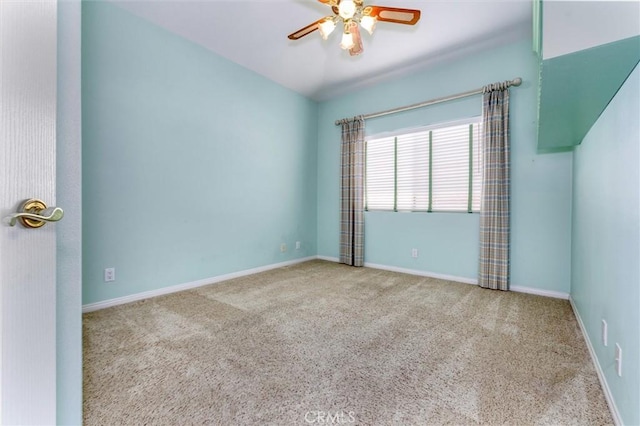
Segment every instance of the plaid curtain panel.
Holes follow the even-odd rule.
[[[480,221],[480,249],[478,282],[481,287],[503,290],[509,290],[510,261],[509,257],[510,245],[510,156],[509,133],[509,91],[506,83],[496,83],[484,87],[483,104],[484,145],[483,154],[483,180]]]
[[[359,116],[351,120],[342,122],[341,165],[341,219],[340,242],[340,262],[352,266],[364,266],[364,133],[365,125],[363,117]]]

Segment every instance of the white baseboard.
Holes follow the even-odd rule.
[[[318,259],[332,262],[339,263],[339,259],[338,257],[334,257],[324,256],[319,255],[315,257]]]
[[[473,279],[448,275],[429,272],[427,271],[416,270],[405,268],[365,262],[364,266],[370,268],[402,273],[412,275],[429,277],[458,282],[470,284],[477,284],[477,280]],[[323,256],[318,255],[317,259],[339,263],[339,258],[335,257]]]
[[[577,308],[572,298],[569,296],[569,301],[582,333],[595,368],[606,400],[615,425],[620,426],[623,424],[618,410],[609,387],[593,346]]]
[[[364,266],[370,268],[402,273],[413,275],[422,276],[468,284],[477,284],[477,279],[468,278],[436,273],[426,271],[416,270],[392,266],[378,264],[365,262]]]
[[[364,266],[369,268],[385,270],[395,272],[404,273],[412,275],[422,276],[469,284],[477,285],[478,283],[477,278],[469,278],[431,272],[378,264],[365,262]],[[569,299],[569,294],[550,290],[546,290],[522,286],[510,286],[511,291],[536,295],[567,300]],[[324,256],[317,256],[318,259],[335,262],[339,262],[339,258]]]
[[[228,280],[258,273],[316,259],[316,256],[301,258],[275,264],[268,265],[209,278],[199,280],[158,289],[103,301],[84,305],[82,307],[82,312],[85,313],[107,308],[132,302],[195,288],[211,284],[219,283]]]
[[[326,256],[317,255],[259,267],[227,274],[195,281],[126,296],[88,304],[82,306],[82,313],[90,312],[111,307],[145,299],[191,289],[207,285],[222,282],[231,279],[254,274],[311,260],[318,259],[339,263],[339,258]],[[477,279],[462,277],[385,265],[365,262],[365,267],[440,279],[469,284],[473,284],[477,285]],[[519,286],[510,286],[512,291],[563,299],[569,299],[569,295],[564,293]]]
[[[511,291],[530,294],[560,299],[569,300],[569,294],[567,293],[549,290],[540,289],[521,286],[509,286]]]

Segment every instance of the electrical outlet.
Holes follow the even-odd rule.
[[[602,342],[605,347],[608,346],[608,327],[607,323],[605,319],[602,319],[602,328],[601,326],[602,334],[601,332],[602,338]]]
[[[621,348],[617,342],[615,345],[615,356],[616,370],[617,373],[621,378],[622,374],[622,352]]]
[[[104,281],[106,282],[110,282],[115,281],[115,268],[106,268],[104,271]]]
[[[300,250],[301,246],[301,242],[300,241],[296,241],[296,245],[295,246],[296,250]]]
[[[284,253],[285,252],[287,251],[287,245],[284,243],[283,242],[280,246],[280,251]]]
[[[413,259],[414,258],[418,258],[418,250],[419,249],[413,248],[411,254]]]

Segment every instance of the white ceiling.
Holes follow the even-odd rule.
[[[301,94],[317,100],[325,100],[340,94],[425,68],[475,51],[529,36],[531,32],[532,6],[530,0],[371,0],[364,3],[388,6],[418,9],[422,11],[421,20],[414,26],[410,26],[379,22],[372,36],[363,31],[364,54],[353,58],[339,47],[340,35],[337,30],[325,41],[315,32],[297,41],[288,40],[287,35],[331,13],[329,6],[314,0],[152,0],[133,1],[112,0],[117,5],[143,18],[171,31]]]

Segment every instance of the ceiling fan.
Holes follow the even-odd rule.
[[[372,35],[377,21],[411,25],[415,25],[420,18],[420,10],[409,9],[381,6],[367,6],[363,5],[364,0],[317,0],[332,7],[333,14],[325,17],[289,35],[288,39],[297,40],[317,30],[325,40],[341,21],[343,25],[343,34],[340,46],[345,50],[349,50],[350,55],[355,56],[363,52],[362,40],[360,34],[359,25]]]

